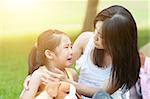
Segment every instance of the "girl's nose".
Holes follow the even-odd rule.
[[[69,50],[69,54],[72,55],[73,52],[71,47]]]

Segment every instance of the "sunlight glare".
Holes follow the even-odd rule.
[[[6,0],[5,3],[5,8],[10,11],[16,12],[20,10],[22,10],[31,9],[33,6],[36,0]]]

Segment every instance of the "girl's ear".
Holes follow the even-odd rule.
[[[49,59],[53,59],[54,57],[54,52],[53,52],[49,50],[45,50],[45,56]]]

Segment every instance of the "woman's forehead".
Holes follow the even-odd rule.
[[[102,21],[98,21],[96,24],[96,30],[97,32],[101,32],[102,30],[102,26],[103,22]]]

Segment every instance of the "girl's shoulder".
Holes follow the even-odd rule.
[[[75,81],[79,80],[78,79],[78,76],[76,70],[72,68],[65,68],[66,74],[67,72],[68,79]]]

